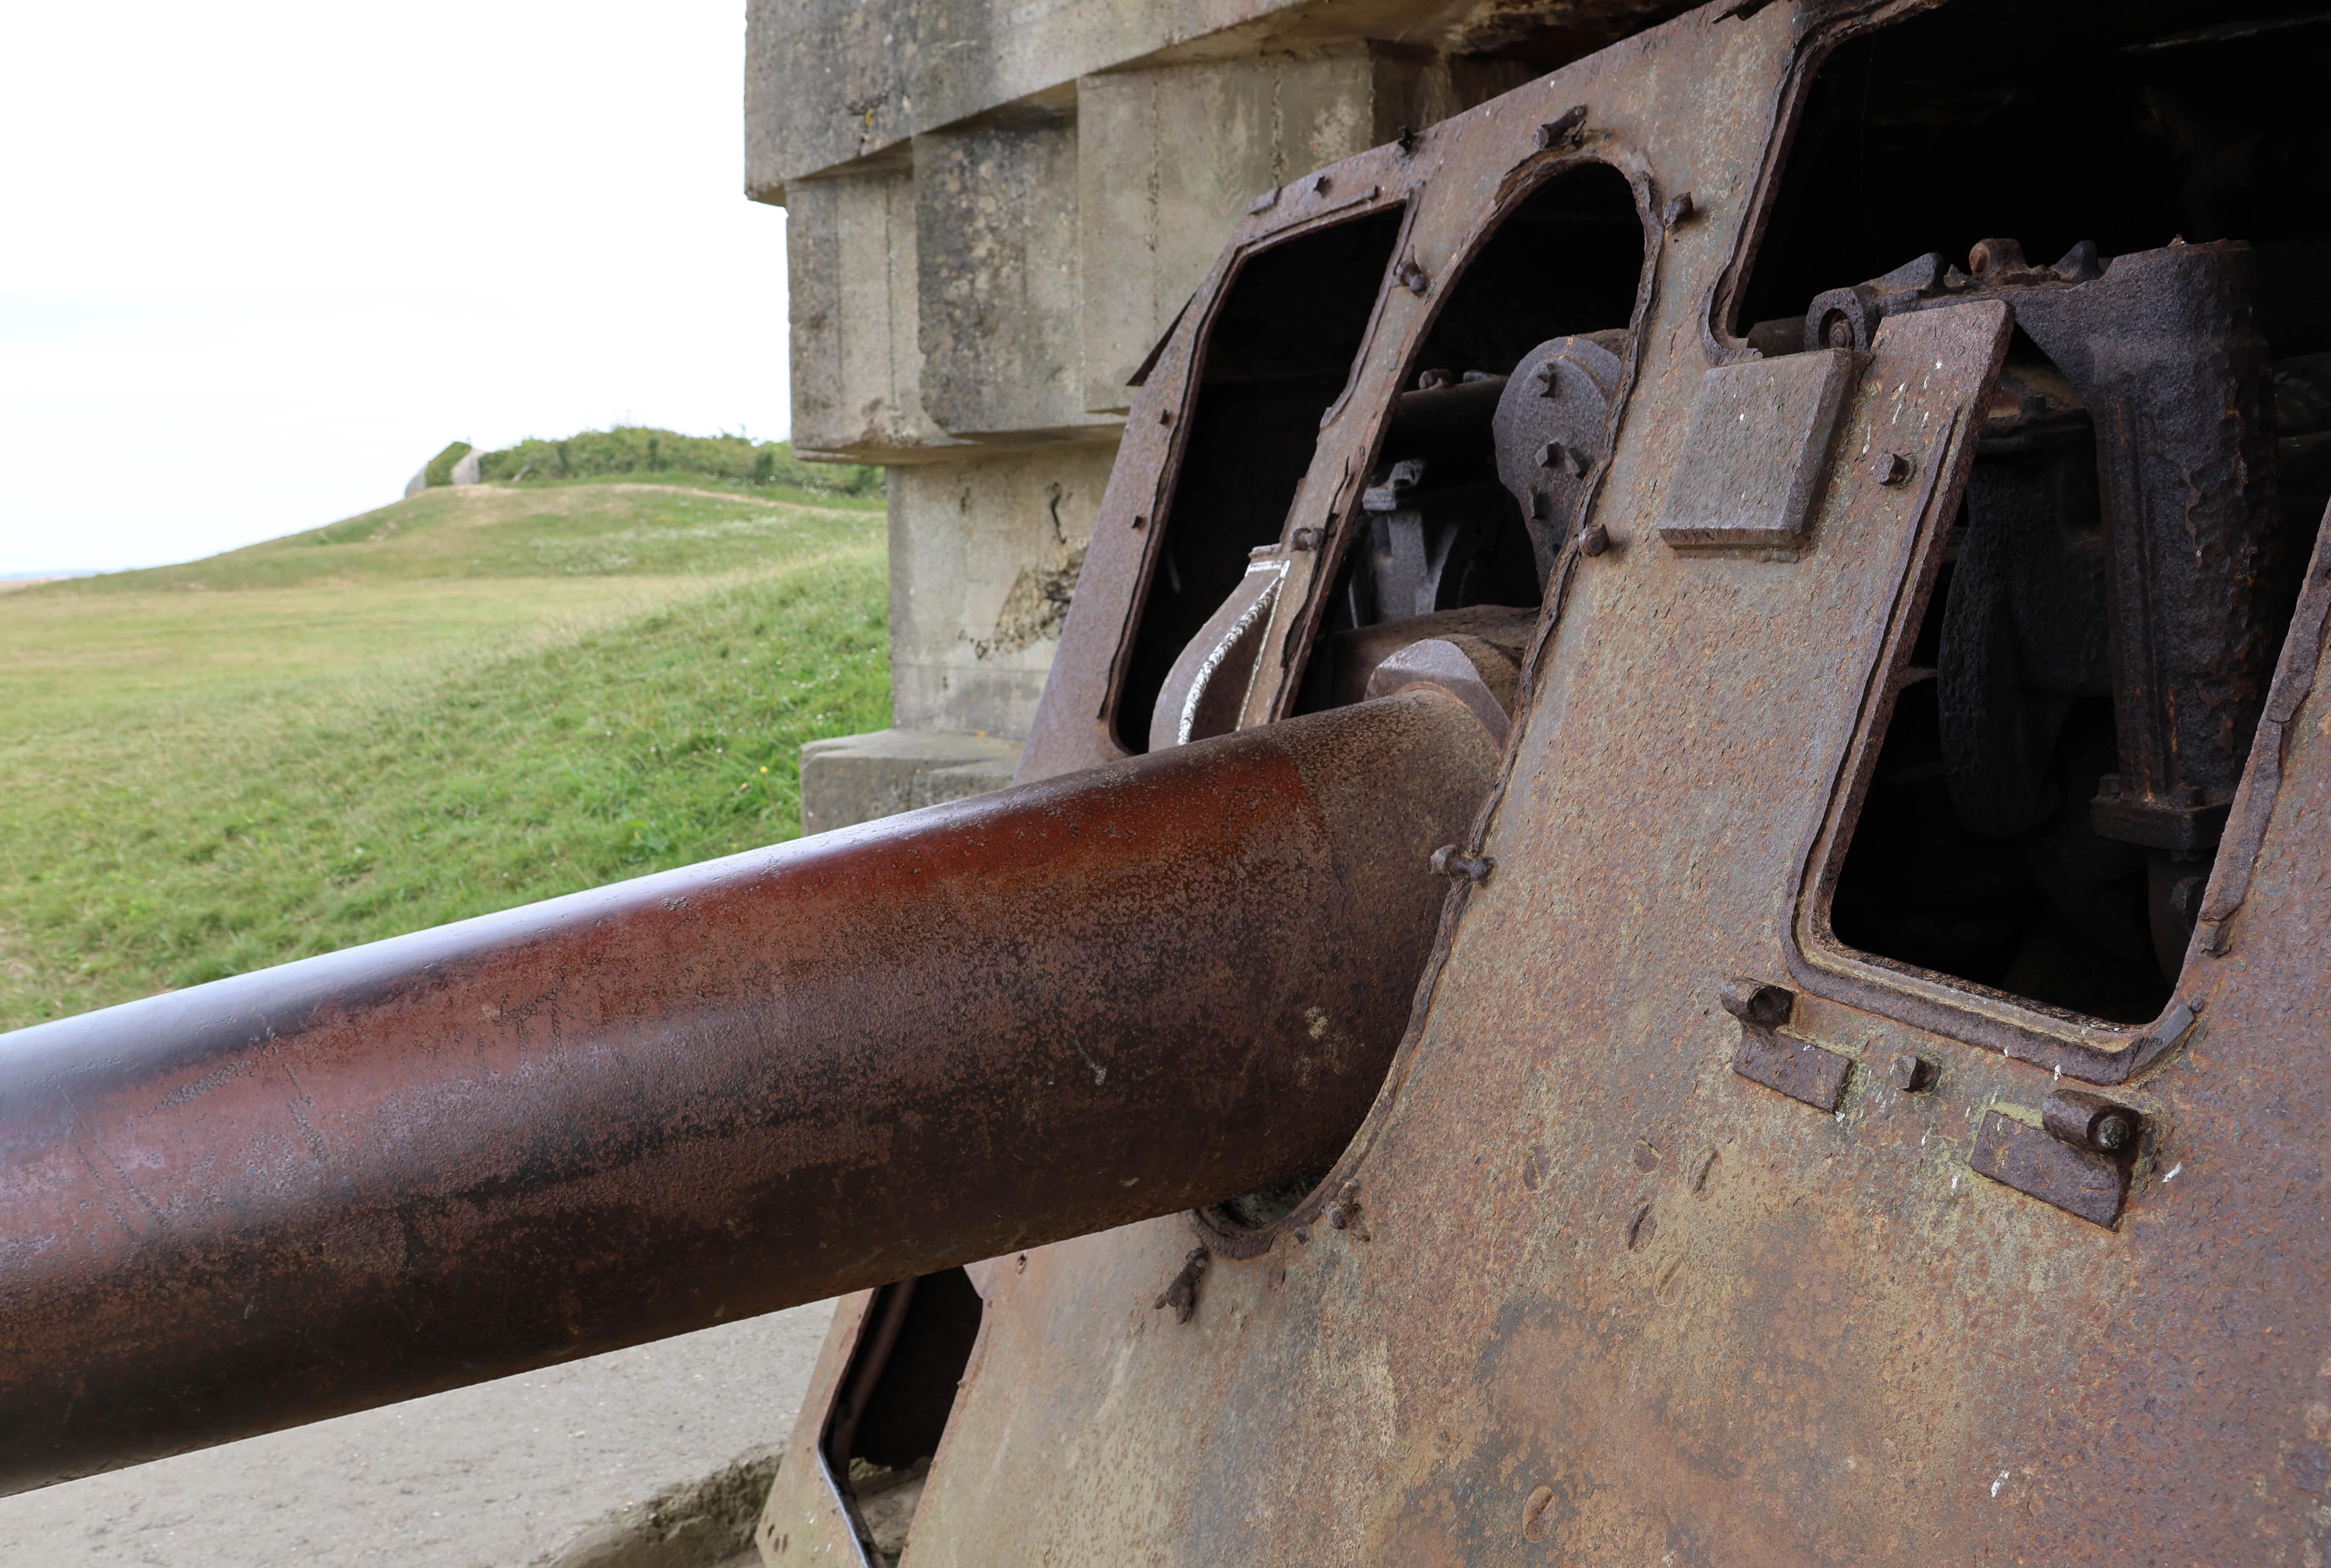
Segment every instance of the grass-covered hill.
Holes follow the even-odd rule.
[[[789,442],[755,442],[741,435],[689,436],[652,427],[621,426],[554,441],[533,439],[481,456],[480,474],[487,482],[540,484],[571,479],[672,474],[812,495],[869,497],[880,493],[883,471],[877,467],[806,463],[793,457]]]
[[[797,832],[796,759],[803,740],[880,727],[890,720],[881,498],[665,468],[614,479],[580,475],[434,490],[344,522],[187,565],[62,582],[0,594],[0,1029],[53,1017],[791,836]]]
[[[508,448],[476,454],[482,480],[506,484],[541,484],[588,478],[674,476],[821,496],[867,497],[881,491],[883,471],[876,467],[804,462],[794,458],[787,442],[756,442],[743,435],[690,436],[654,427],[616,426],[554,441],[530,438]],[[429,487],[454,485],[456,466],[475,449],[458,440],[441,450],[423,467],[420,480]]]

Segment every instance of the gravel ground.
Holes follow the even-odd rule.
[[[594,1525],[670,1486],[707,1477],[743,1454],[785,1442],[832,1311],[824,1302],[466,1390],[452,1392],[0,1500],[0,1563],[55,1568],[283,1568],[392,1563],[402,1568],[522,1568],[549,1561]]]

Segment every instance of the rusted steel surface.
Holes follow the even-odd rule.
[[[2068,1144],[1995,1109],[1986,1115],[1972,1146],[1968,1167],[1975,1173],[2107,1229],[2117,1224],[2126,1197],[2129,1177],[2126,1162]]]
[[[2241,774],[2272,668],[2282,618],[2266,606],[2296,592],[2297,547],[2278,530],[2269,347],[2254,325],[2252,248],[2241,241],[2184,244],[2105,260],[2087,242],[2051,266],[2030,266],[2015,240],[1988,239],[1972,248],[1969,273],[1925,258],[1931,282],[1886,298],[1887,308],[1910,310],[1986,297],[2010,302],[2019,325],[2060,368],[2094,424],[2107,540],[2110,618],[2121,704],[2122,769],[2094,805],[2101,831],[2155,849],[2188,852],[2213,846]],[[2198,423],[2182,415],[2198,406],[2218,416]]]
[[[1446,694],[1414,690],[1380,702],[545,903],[16,1032],[0,1042],[0,1482],[13,1489],[631,1344],[1236,1194],[1325,1164],[1363,1114],[1405,1018],[1446,887],[1426,872],[1430,851],[1465,829],[1491,777],[1496,750],[1478,719]]]
[[[1794,549],[1801,546],[1819,486],[1826,473],[1843,399],[1862,367],[1856,352],[1845,349],[1821,349],[1795,355],[1711,367],[1701,379],[1686,439],[1694,461],[1678,473],[1663,498],[1658,533],[1670,545],[1729,548]],[[1909,468],[1908,454],[1887,450],[1887,456]]]
[[[1486,639],[1460,633],[1424,639],[1405,645],[1378,664],[1370,673],[1367,696],[1380,698],[1421,683],[1448,692],[1466,704],[1502,747],[1508,736],[1520,670],[1517,659],[1508,650]]]
[[[1353,1148],[1265,1255],[1216,1263],[1191,1326],[1125,1313],[1122,1293],[1170,1278],[1182,1246],[1167,1222],[1047,1250],[991,1311],[990,1344],[949,1441],[986,1456],[975,1485],[942,1470],[925,1497],[917,1548],[938,1563],[1069,1558],[1390,1563],[1552,1561],[1765,1563],[1884,1560],[1924,1528],[1963,1530],[1966,1494],[1943,1485],[1944,1449],[1982,1434],[1974,1408],[2002,1373],[1993,1350],[1945,1374],[1959,1413],[1886,1393],[1883,1348],[1899,1342],[1854,1298],[1898,1289],[1889,1313],[1942,1311],[1915,1288],[1926,1272],[1863,1246],[1922,1245],[1930,1214],[2041,1249],[2068,1244],[2027,1216],[1950,1210],[1967,1185],[1968,1094],[2001,1097],[1955,1042],[1936,1090],[1904,1097],[1879,1074],[1853,1074],[1835,1117],[1767,1092],[1731,1072],[1739,1031],[1717,997],[1733,975],[1784,973],[1793,869],[1819,825],[1822,796],[1783,783],[1835,776],[1880,679],[1920,553],[1938,548],[1973,451],[1970,423],[2006,344],[2007,313],[1995,304],[1887,324],[1844,412],[1841,456],[1907,441],[1925,482],[1906,487],[1841,465],[1795,562],[1676,551],[1629,526],[1627,546],[1578,565],[1484,842],[1496,871],[1467,888],[1424,1012]],[[1790,1030],[1824,1051],[1866,1060],[1892,1025],[1802,997]],[[1645,438],[1619,445],[1603,516],[1648,518],[1667,454]],[[1133,1411],[1237,1411],[1236,1440],[1212,1440],[1211,1419],[1128,1419]],[[1326,1226],[1324,1195],[1356,1183],[1356,1221]],[[1080,1432],[1070,1471],[1040,1433]],[[1936,1483],[1907,1497],[1900,1479],[1933,1461]],[[1041,1447],[1051,1490],[1029,1503]],[[1106,1392],[1072,1368],[1110,1365]],[[1841,1185],[1832,1155],[1860,1161]]]
[[[1413,1023],[1365,1126],[1319,1184],[1279,1221],[1234,1232],[1209,1213],[1053,1245],[994,1275],[982,1340],[921,1505],[909,1563],[1725,1565],[2144,1563],[2320,1564],[2331,1552],[2331,1324],[2319,1307],[2330,1238],[2317,1055],[2331,1005],[2330,725],[2317,690],[2331,575],[2319,546],[2270,689],[2260,644],[2271,641],[2270,458],[2240,287],[2138,288],[2224,264],[2203,245],[2034,270],[1987,240],[1955,282],[1938,259],[1815,299],[1811,313],[1729,331],[1822,52],[1937,6],[1719,3],[1259,204],[1159,356],[1129,430],[1027,769],[1032,775],[1108,754],[1118,665],[1160,541],[1129,521],[1163,516],[1207,319],[1244,256],[1331,215],[1320,190],[1403,205],[1397,268],[1286,522],[1283,580],[1241,722],[1287,711],[1332,577],[1435,314],[1489,233],[1556,162],[1605,157],[1627,174],[1651,231],[1606,451],[1556,509],[1577,521],[1548,565],[1548,613],[1526,660],[1505,784],[1476,831],[1436,857],[1458,888]],[[1904,689],[1946,565],[1979,575],[2000,497],[1955,536],[1980,437],[2029,438],[2087,400],[2180,423],[2155,443],[2099,435],[2126,487],[2112,570],[2175,575],[2158,599],[2115,611],[2115,647],[2075,647],[2129,716],[2124,741],[2194,764],[2126,770],[2181,822],[2227,824],[2170,997],[2149,1022],[2118,1023],[1847,947],[1831,931],[1831,895]],[[1746,448],[1690,426],[1709,374],[1756,366],[1852,365],[1828,462],[1808,475],[1785,429]],[[1747,549],[1672,548],[1656,529],[1679,478],[1777,483],[1787,521]],[[2028,315],[2060,368],[2000,370],[2012,326]],[[1854,167],[1865,214],[1923,202],[1875,165]],[[2151,9],[2163,48],[2217,36],[2206,10]],[[2003,168],[2032,151],[1984,137],[1969,108],[1964,156]],[[2112,270],[2131,292],[2073,328],[2066,312]],[[2102,557],[2061,562],[2068,600],[2105,586]],[[1989,6],[1989,39],[2048,8]],[[1193,1230],[1212,1245],[1203,1274],[1187,1274]],[[1908,124],[1881,97],[1858,124]],[[2056,399],[2075,369],[2100,396]],[[2166,661],[2132,673],[2144,637]]]
[[[2015,239],[1988,238],[1972,246],[1965,272],[1930,254],[1880,280],[1819,297],[1807,316],[1808,333],[1852,317],[1852,337],[1889,313],[1982,298],[2003,299],[2060,375],[2018,390],[2024,411],[2001,445],[2078,445],[2077,467],[2094,465],[2104,548],[2089,570],[2057,568],[2017,594],[2008,580],[2032,549],[2034,511],[1978,496],[1961,575],[1983,575],[1993,592],[1960,595],[1954,615],[1991,601],[2003,619],[2016,596],[2047,604],[2011,633],[1969,623],[1946,629],[1943,654],[1946,717],[1970,731],[1988,726],[2001,732],[1964,754],[1997,759],[1953,777],[1961,812],[2020,827],[2045,813],[2045,760],[2015,733],[2085,686],[2113,697],[2120,766],[2102,778],[2090,809],[2099,835],[2150,850],[2150,932],[2164,966],[2174,968],[2193,928],[2200,893],[2260,714],[2305,543],[2279,504],[2270,347],[2257,326],[2255,255],[2245,241],[2183,243],[2105,260],[2085,241],[2051,266],[2030,265]],[[2103,599],[2104,615],[2073,613],[2091,592]],[[2060,647],[2093,624],[2098,647]],[[2019,657],[2005,641],[2035,644]]]
[[[1494,606],[1478,606],[1419,617],[1384,622],[1334,634],[1314,658],[1325,658],[1330,665],[1328,689],[1334,705],[1357,702],[1368,696],[1377,669],[1398,652],[1422,641],[1445,640],[1489,645],[1479,651],[1479,662],[1509,662],[1516,666],[1514,679],[1490,682],[1508,717],[1499,728],[1508,728],[1517,694],[1519,663],[1536,632],[1537,612]]]

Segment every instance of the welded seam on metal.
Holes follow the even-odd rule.
[[[1272,574],[1276,580],[1260,591],[1252,603],[1239,615],[1209,651],[1187,690],[1176,719],[1175,744],[1189,744],[1198,710],[1208,693],[1212,679],[1233,648],[1250,632],[1258,618],[1268,613],[1277,603],[1289,563],[1283,557],[1250,562],[1245,575],[1251,576],[1260,571]],[[1264,660],[1258,657],[1250,671],[1249,686],[1260,673]],[[1242,713],[1245,695],[1242,692]]]

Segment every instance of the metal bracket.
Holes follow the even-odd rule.
[[[1852,1059],[1808,1041],[1777,1033],[1793,1014],[1796,994],[1783,987],[1746,980],[1726,982],[1719,993],[1722,1005],[1741,1022],[1741,1041],[1732,1063],[1735,1073],[1829,1114],[1836,1111],[1853,1065]]]
[[[2042,1126],[2037,1129],[1993,1109],[1977,1135],[1970,1165],[1978,1174],[2108,1230],[2115,1226],[2126,1202],[2135,1154],[2142,1140],[2145,1117],[2131,1107],[2093,1093],[2067,1089],[2051,1093],[2042,1104]]]
[[[1866,356],[1851,349],[1828,349],[1711,368],[1704,374],[1680,460],[1669,484],[1658,526],[1661,537],[1677,547],[1786,548],[1804,544],[1844,405]]]

